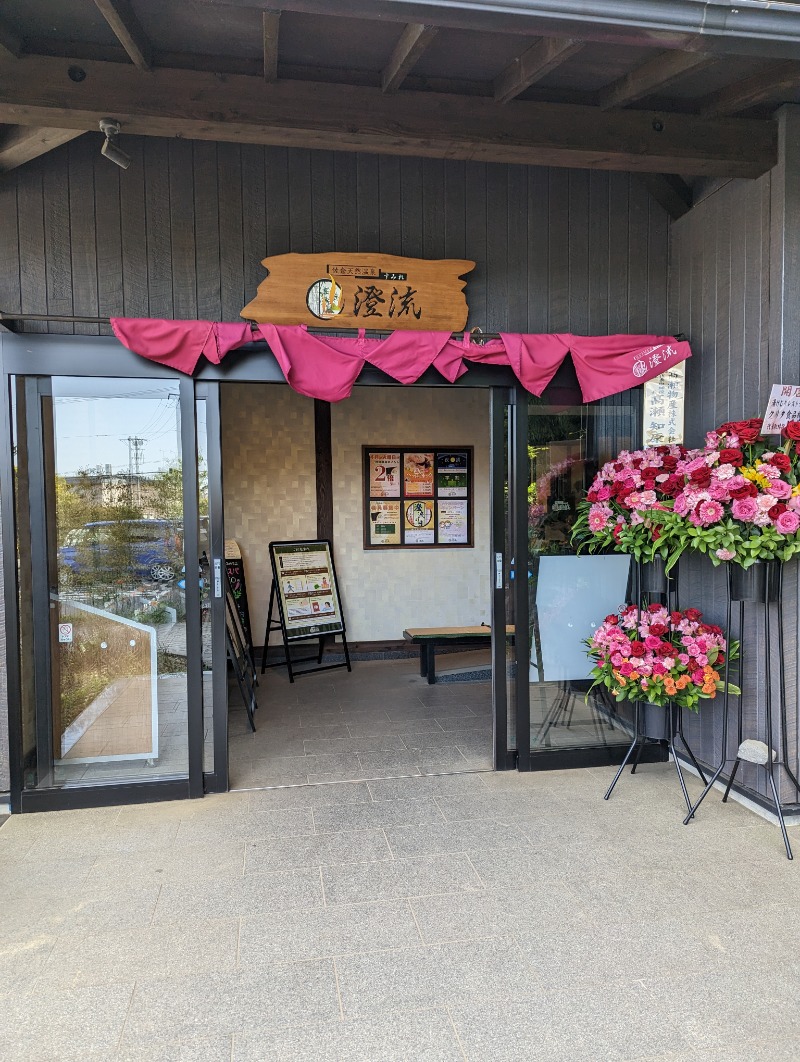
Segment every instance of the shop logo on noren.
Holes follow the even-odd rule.
[[[637,360],[633,366],[633,373],[636,378],[642,378],[646,373],[648,368],[647,363],[641,360]]]

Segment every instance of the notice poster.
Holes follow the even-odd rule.
[[[400,498],[401,470],[401,456],[399,451],[393,452],[369,452],[369,496],[373,498]]]
[[[410,544],[435,544],[434,502],[423,500],[405,501],[404,518],[405,543]]]
[[[468,498],[468,454],[462,450],[455,452],[438,452],[436,462],[436,478],[437,496],[441,498]]]
[[[369,518],[370,516],[369,539],[369,545],[401,545],[401,503],[397,501],[370,501]]]
[[[762,433],[766,435],[779,435],[789,421],[800,420],[800,387],[788,384],[773,384],[766,411],[764,415]]]
[[[323,542],[279,543],[270,543],[274,575],[279,593],[286,634],[289,639],[341,632],[344,628],[329,543]]]
[[[437,505],[438,543],[455,543],[466,544],[468,540],[468,500],[440,500]]]
[[[252,638],[243,559],[237,542],[232,539],[225,539],[225,565],[233,596],[245,638],[246,644],[252,651]]]
[[[409,497],[434,497],[434,452],[406,452],[404,456],[404,496]]]
[[[381,549],[447,547],[473,547],[473,471],[474,451],[471,446],[399,445],[390,443],[362,447],[363,503],[362,517],[364,550]]]

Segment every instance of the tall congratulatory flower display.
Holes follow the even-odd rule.
[[[712,699],[726,687],[720,672],[728,652],[731,660],[736,659],[739,648],[737,641],[728,645],[720,627],[702,622],[702,613],[693,608],[670,612],[664,605],[654,604],[642,610],[631,604],[620,608],[618,615],[610,614],[587,641],[588,655],[596,662],[590,674],[594,680],[593,686],[604,685],[618,701],[643,701],[662,706],[671,702],[697,712],[701,699]],[[740,689],[729,682],[728,691],[738,695]]]

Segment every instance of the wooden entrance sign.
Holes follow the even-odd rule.
[[[371,253],[332,253],[326,254],[286,254],[265,258],[262,263],[268,270],[268,277],[260,284],[255,298],[243,308],[240,315],[248,320],[279,325],[307,325],[388,330],[460,331],[467,325],[468,307],[464,292],[466,282],[461,277],[475,268],[475,262],[466,260],[426,260]]]

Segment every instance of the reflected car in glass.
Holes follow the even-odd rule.
[[[58,551],[58,560],[63,574],[75,576],[120,574],[119,576],[164,583],[172,581],[182,566],[182,542],[178,526],[171,521],[152,519],[90,522],[68,533]]]

